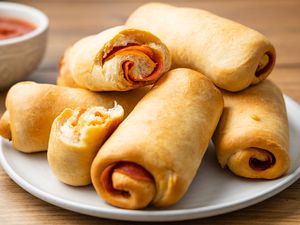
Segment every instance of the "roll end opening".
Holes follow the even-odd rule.
[[[266,160],[261,160],[253,157],[249,159],[249,166],[254,170],[258,171],[262,171],[266,170],[270,168],[276,163],[276,159],[272,153],[268,152],[267,151],[268,157],[268,159]]]
[[[262,57],[257,66],[257,68],[255,72],[255,76],[258,78],[262,77],[265,74],[273,67],[275,59],[274,55],[270,52],[266,52]]]

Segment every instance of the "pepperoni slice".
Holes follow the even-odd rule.
[[[139,76],[139,78],[132,76],[130,72],[131,69],[134,64],[135,63],[129,60],[125,61],[122,66],[124,73],[125,78],[127,81],[136,82],[142,82],[156,80],[160,75],[163,69],[163,60],[161,56],[149,47],[145,45],[128,44],[127,46],[122,46],[114,47],[110,53],[104,58],[103,59],[103,63],[113,58],[114,56],[125,53],[130,54],[130,52],[134,54],[135,52],[139,53],[140,52],[144,54],[150,58],[155,64],[156,62],[156,66],[152,72],[152,73],[147,76],[143,77],[144,76]]]

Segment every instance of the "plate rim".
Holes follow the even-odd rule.
[[[282,180],[262,192],[254,197],[252,196],[246,197],[241,200],[239,199],[231,202],[212,205],[203,207],[204,206],[199,207],[184,209],[149,210],[132,210],[116,208],[102,208],[81,203],[76,203],[56,196],[45,191],[41,190],[21,177],[10,165],[7,161],[2,148],[3,144],[2,138],[0,138],[0,163],[7,174],[13,181],[30,194],[42,200],[59,207],[79,213],[102,218],[118,220],[135,221],[143,221],[147,222],[154,221],[180,221],[213,216],[231,212],[240,209],[250,206],[265,200],[279,193],[288,187],[300,178],[300,166],[295,169],[292,173],[284,176]],[[300,116],[300,105],[290,97],[286,95],[284,95],[285,102],[289,102],[298,111]]]

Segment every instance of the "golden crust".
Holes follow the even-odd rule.
[[[132,209],[139,209],[143,208],[149,204],[155,194],[156,189],[154,183],[150,181],[145,181],[137,180],[126,175],[118,172],[113,172],[112,177],[112,181],[114,189],[121,190],[129,190],[130,198],[124,198],[124,196],[118,195],[113,196],[107,192],[102,192],[102,198],[109,202],[109,203],[113,205],[121,208]]]
[[[142,6],[132,13],[128,19],[125,25],[147,30],[158,36],[167,46],[170,50],[172,57],[173,68],[180,67],[185,67],[197,70],[207,76],[220,88],[231,91],[238,91],[244,89],[250,85],[255,84],[265,79],[271,72],[275,63],[275,50],[272,44],[261,34],[251,29],[240,24],[199,9],[174,7],[166,4],[158,3],[150,3]]]
[[[79,87],[76,83],[72,77],[71,73],[69,69],[69,61],[68,63],[69,56],[68,58],[69,49],[67,49],[64,54],[64,55],[61,59],[59,65],[59,70],[60,72],[58,76],[57,77],[56,84],[59,86],[71,87],[75,88],[79,88]]]
[[[118,92],[94,93],[87,90],[76,88],[61,87],[49,84],[39,84],[32,82],[20,82],[12,87],[9,91],[6,100],[6,107],[10,118],[9,121],[10,127],[6,126],[5,130],[0,131],[0,135],[5,137],[5,132],[11,132],[13,145],[17,149],[24,152],[31,152],[44,151],[47,149],[51,126],[55,118],[66,108],[74,109],[78,107],[102,106],[108,108],[113,107],[115,100],[124,108],[125,116],[132,110],[135,105],[147,92],[150,87],[146,87],[139,89],[126,92]]]
[[[122,66],[124,62],[129,60],[134,62],[133,68],[140,71],[144,71],[147,70],[147,65],[143,62],[149,60],[148,57],[139,57],[129,54],[122,56],[116,56],[103,64],[103,59],[112,51],[114,47],[126,46],[128,44],[146,45],[162,57],[163,65],[163,69],[160,75],[169,70],[171,64],[169,51],[163,43],[155,36],[148,32],[123,26],[118,26],[104,31],[96,35],[86,37],[80,40],[76,43],[65,53],[63,61],[64,65],[60,71],[60,76],[65,77],[64,74],[68,73],[79,87],[85,88],[94,91],[113,91],[111,90],[124,91],[134,89],[143,86],[154,83],[156,80],[141,82],[134,82],[127,80],[124,76],[124,72]]]
[[[241,92],[233,94],[225,91],[223,93],[225,105],[223,114],[214,135],[214,141],[216,148],[218,159],[222,167],[228,166],[235,174],[246,177],[253,178],[273,179],[282,175],[288,170],[289,166],[288,148],[289,144],[289,134],[286,110],[282,94],[280,90],[275,84],[268,80],[260,84],[249,88]],[[269,168],[261,170],[251,168],[251,159],[255,158],[266,163],[270,163]],[[267,161],[270,156],[275,158],[272,163]]]
[[[171,205],[176,202],[183,196],[195,175],[220,116],[223,108],[223,99],[220,93],[214,85],[207,78],[195,71],[187,69],[177,69],[168,72],[157,82],[149,93],[142,99],[131,113],[116,130],[113,134],[102,147],[95,159],[92,166],[92,181],[97,191],[101,196],[105,196],[105,200],[112,202],[107,196],[107,194],[101,183],[99,178],[103,170],[112,163],[123,161],[133,162],[141,166],[151,173],[154,178],[156,186],[156,192],[151,203],[159,207]],[[128,205],[132,206],[128,199]]]
[[[11,140],[10,122],[9,113],[7,111],[2,115],[2,116],[0,120],[0,135],[6,139]]]

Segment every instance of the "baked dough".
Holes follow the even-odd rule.
[[[68,60],[68,57],[64,57],[60,60],[59,67],[60,73],[59,73],[57,78],[56,83],[58,86],[63,86],[68,87],[79,88],[79,85],[77,85],[73,78],[71,74],[68,66],[68,62],[65,60]],[[67,49],[64,54],[65,56],[69,54],[67,53],[70,50],[68,49]]]
[[[63,111],[53,122],[49,142],[47,156],[49,165],[52,171],[59,180],[67,184],[74,186],[83,186],[91,183],[90,168],[93,160],[101,146],[107,138],[115,129],[123,119],[124,111],[120,105],[115,105],[112,109],[107,109],[103,107],[97,106],[86,108],[77,108],[73,110],[68,108]]]
[[[49,84],[39,84],[32,82],[20,82],[12,87],[9,91],[6,98],[6,106],[7,110],[0,120],[0,135],[5,138],[12,139],[12,143],[16,149],[27,153],[47,150],[50,131],[52,123],[57,116],[66,108],[74,109],[79,107],[102,106],[106,108],[110,108],[114,106],[114,101],[117,101],[124,109],[125,117],[132,110],[137,103],[148,91],[150,87],[145,87],[126,92],[117,92],[95,93],[83,89],[75,88],[61,87]]]
[[[225,104],[223,113],[217,129],[214,135],[214,139],[218,160],[222,167],[227,167],[234,173],[242,177],[253,178],[272,179],[282,176],[288,169],[290,164],[288,151],[289,143],[289,133],[287,117],[284,100],[281,91],[275,84],[268,80],[238,93],[231,93],[223,91],[224,100]]]
[[[96,35],[86,37],[80,40],[70,48],[66,50],[65,54],[60,64],[60,76],[64,76],[65,73],[69,73],[76,84],[80,87],[95,91],[124,91],[151,84],[155,82],[163,73],[169,70],[171,63],[171,57],[167,48],[157,37],[148,32],[124,26],[117,26],[104,31]]]
[[[96,156],[91,169],[92,182],[98,194],[107,202],[118,207],[132,209],[144,208],[150,203],[158,207],[168,206],[177,202],[186,192],[196,173],[217,124],[223,108],[223,99],[220,92],[208,78],[193,70],[180,68],[167,72],[154,86],[148,94],[144,97],[104,144]]]
[[[132,13],[125,24],[140,29],[147,30],[158,36],[167,46],[170,50],[172,57],[173,67],[185,67],[197,70],[211,79],[220,88],[230,91],[238,91],[244,89],[252,84],[256,84],[265,79],[271,72],[275,63],[275,49],[268,39],[260,33],[240,24],[218,16],[203,10],[192,8],[182,8],[160,3],[150,3],[142,6]]]
[[[5,111],[0,120],[0,135],[4,138],[10,140],[12,139],[11,135],[10,124],[10,120],[8,111]]]

